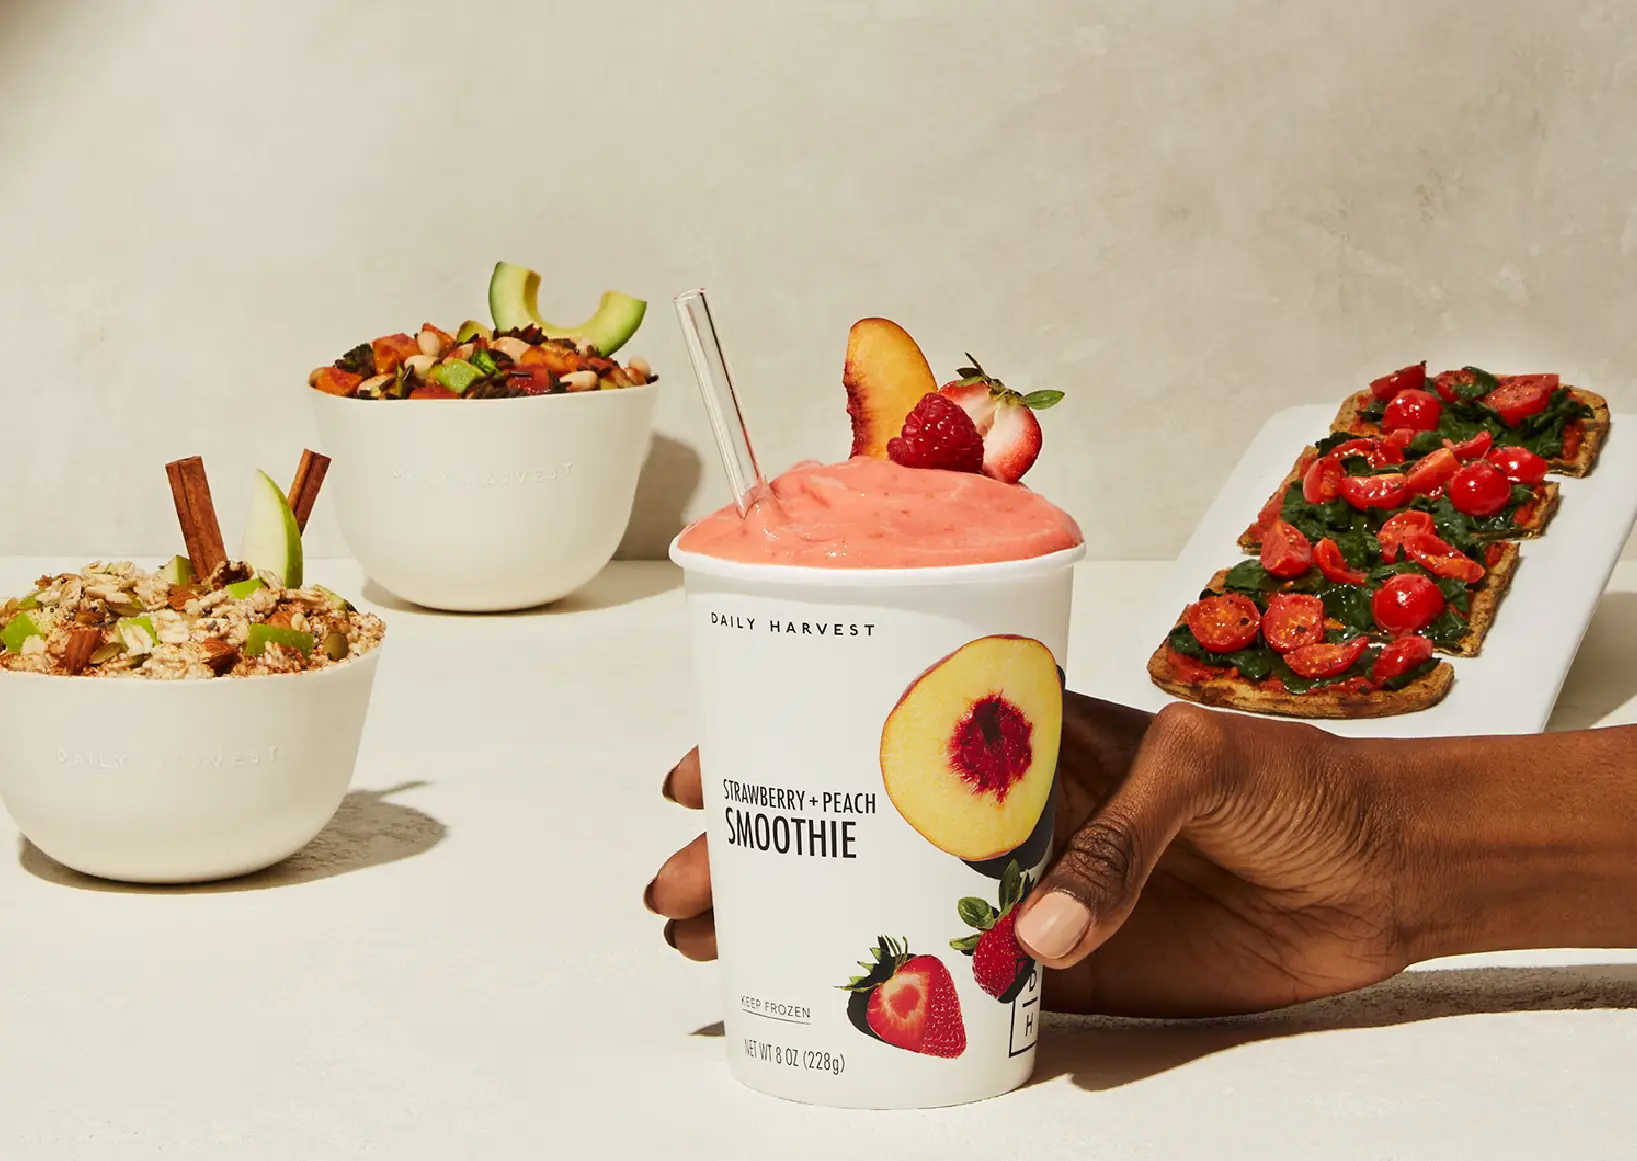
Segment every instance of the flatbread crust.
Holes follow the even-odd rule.
[[[1271,691],[1239,677],[1214,677],[1203,681],[1180,678],[1170,667],[1168,645],[1163,641],[1150,658],[1146,669],[1155,685],[1176,697],[1210,707],[1299,718],[1349,720],[1395,716],[1427,709],[1445,699],[1454,681],[1453,665],[1445,661],[1400,690],[1375,690],[1363,695],[1321,688],[1305,694]]]
[[[1564,384],[1575,399],[1593,409],[1592,417],[1582,421],[1582,440],[1575,456],[1569,459],[1554,457],[1547,459],[1548,471],[1579,478],[1588,475],[1595,466],[1611,425],[1611,414],[1606,399],[1599,394]],[[1380,426],[1363,418],[1362,411],[1371,401],[1371,393],[1366,390],[1352,395],[1344,402],[1331,426],[1333,432],[1370,436],[1381,435]]]

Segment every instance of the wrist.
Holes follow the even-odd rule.
[[[1383,741],[1359,744],[1360,775],[1396,846],[1398,942],[1408,963],[1465,953],[1535,948],[1637,947],[1637,733],[1624,729],[1541,736]]]

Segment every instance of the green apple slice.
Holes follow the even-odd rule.
[[[172,559],[159,568],[157,576],[168,584],[175,586],[191,584],[196,578],[190,561],[187,557],[180,555],[175,555]]]
[[[353,608],[350,602],[333,591],[322,585],[312,585],[312,589],[320,595],[333,611],[341,613],[352,612]]]
[[[490,308],[497,329],[502,331],[537,326],[547,337],[584,339],[594,344],[602,356],[609,357],[632,337],[644,320],[646,302],[613,290],[604,293],[595,312],[585,322],[573,327],[556,326],[541,319],[538,310],[539,274],[527,268],[504,262],[497,262],[489,289]]]
[[[265,472],[257,471],[253,487],[242,550],[241,559],[255,571],[272,573],[286,588],[300,588],[303,578],[303,555],[300,529],[283,491]]]
[[[151,619],[146,616],[124,617],[116,623],[116,633],[127,653],[133,656],[151,653],[157,641],[157,636]]]
[[[269,645],[277,645],[298,650],[304,657],[311,654],[314,647],[313,634],[286,627],[257,623],[249,627],[244,651],[248,656],[257,657],[262,656]]]
[[[35,609],[39,607],[39,590],[36,591],[21,599],[18,605],[18,609],[25,610]]]
[[[235,582],[226,586],[225,590],[231,599],[240,600],[250,596],[253,592],[267,587],[265,582],[259,576],[255,576],[243,581]]]
[[[0,643],[8,652],[19,653],[23,645],[29,638],[40,635],[40,631],[34,622],[27,613],[19,612],[0,630]]]

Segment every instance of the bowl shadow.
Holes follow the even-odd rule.
[[[361,588],[362,599],[371,606],[398,614],[435,617],[492,619],[542,617],[612,608],[635,603],[681,587],[682,571],[666,562],[650,561],[637,568],[605,568],[582,588],[554,602],[526,609],[485,612],[467,612],[435,609],[414,604],[394,595],[373,580],[366,580]]]
[[[1044,1022],[1031,1086],[1066,1076],[1078,1087],[1093,1092],[1110,1090],[1158,1075],[1203,1058],[1258,1042],[1305,1034],[1391,1027],[1419,1021],[1474,1015],[1604,1009],[1637,1010],[1637,964],[1591,964],[1548,968],[1481,968],[1408,972],[1358,992],[1252,1016],[1190,1020],[1153,1020],[1047,1013]]]
[[[686,526],[688,508],[699,488],[703,473],[703,464],[699,452],[690,445],[668,436],[655,433],[638,479],[630,520],[614,559],[664,559],[670,541]]]
[[[41,880],[83,890],[120,893],[199,894],[263,890],[319,881],[425,854],[448,835],[443,822],[414,807],[391,801],[391,796],[427,786],[423,781],[412,781],[381,790],[353,790],[348,793],[325,828],[301,850],[273,866],[237,878],[212,882],[180,884],[135,884],[97,878],[66,867],[45,854],[25,838],[19,838],[19,867]]]

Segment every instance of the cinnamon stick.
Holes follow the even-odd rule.
[[[167,463],[166,469],[188,557],[198,578],[208,578],[227,558],[218,519],[214,508],[202,459],[197,456]]]
[[[304,532],[331,461],[328,457],[305,448],[288,497],[289,503],[300,531]]]
[[[102,631],[97,628],[79,628],[71,631],[62,656],[63,668],[71,675],[78,675],[87,667],[91,656],[102,643]]]

